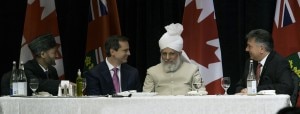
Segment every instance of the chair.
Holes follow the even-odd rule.
[[[290,64],[291,69],[295,72],[294,77],[293,75],[293,79],[295,87],[293,93],[291,97],[291,102],[293,106],[300,107],[300,101],[297,100],[300,100],[299,96],[300,92],[300,82],[299,84],[300,76],[300,52],[295,52],[297,53],[294,53],[288,56],[287,58]]]
[[[1,96],[8,95],[10,95],[10,83],[11,71],[8,72],[4,74],[3,75],[1,81]]]

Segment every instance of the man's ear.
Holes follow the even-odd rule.
[[[113,49],[110,49],[110,53],[112,56],[114,52],[117,52]]]
[[[41,51],[40,56],[41,58],[45,58],[46,54],[45,51]]]

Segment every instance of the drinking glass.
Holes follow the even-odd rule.
[[[39,84],[39,80],[36,78],[31,78],[29,81],[29,85],[32,91],[33,91],[32,95],[35,96],[36,95],[36,91],[38,88]]]
[[[84,91],[86,87],[86,78],[82,78],[82,91],[84,95],[85,93]]]
[[[225,91],[224,95],[227,95],[227,91],[230,86],[231,83],[230,78],[231,77],[225,77],[221,78],[221,86],[223,87]]]
[[[192,83],[197,92],[198,94],[199,92],[199,91],[202,86],[202,84],[203,82],[201,77],[194,77],[193,82]]]

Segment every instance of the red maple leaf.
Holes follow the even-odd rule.
[[[24,44],[30,43],[33,40],[38,36],[45,34],[50,33],[55,37],[59,36],[58,24],[57,19],[56,11],[55,10],[43,19],[41,19],[41,16],[43,12],[44,8],[42,7],[40,7],[40,0],[36,0],[31,4],[27,4],[26,15],[25,17],[24,28],[23,34],[26,40]],[[56,59],[62,58],[62,56],[61,52],[57,51],[57,55]],[[62,45],[58,44],[57,44],[59,48]]]
[[[198,63],[208,68],[208,64],[218,62],[220,61],[215,54],[216,49],[218,48],[207,44],[208,41],[218,38],[218,34],[217,29],[216,22],[214,18],[214,13],[212,13],[201,22],[199,24],[197,21],[199,16],[202,11],[201,8],[199,11],[196,7],[195,1],[192,1],[189,5],[185,7],[185,9],[183,19],[183,24],[184,28],[182,36],[183,36],[184,44],[184,49],[187,53],[190,58],[194,60]]]

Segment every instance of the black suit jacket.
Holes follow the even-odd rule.
[[[257,87],[257,91],[266,90],[276,90],[276,94],[287,94],[292,95],[292,94],[294,90],[294,85],[295,87],[293,80],[294,73],[290,68],[288,61],[284,58],[282,57],[274,51],[272,51],[267,58],[265,63],[263,67],[259,83]],[[247,60],[245,68],[243,77],[241,77],[241,79],[237,84],[236,92],[240,92],[242,89],[247,87],[246,85],[246,81],[249,68],[249,60]],[[256,69],[258,62],[256,61],[254,61],[254,68]]]
[[[10,95],[11,90],[10,89],[10,85],[11,71],[10,71],[6,73],[2,76],[1,85],[1,95]]]
[[[30,79],[34,77],[38,78],[39,80],[39,86],[37,90],[37,92],[40,91],[44,91],[48,92],[53,95],[57,95],[58,91],[58,87],[60,83],[60,81],[58,77],[57,70],[52,66],[48,66],[48,77],[43,70],[37,62],[36,60],[30,60],[24,64],[25,73],[29,84],[29,82]],[[28,93],[30,96],[32,93],[31,89]],[[28,85],[28,89],[29,87],[29,85]]]
[[[89,71],[84,73],[84,76],[86,76],[87,83],[86,92],[87,95],[102,95],[113,94],[116,92],[115,91],[111,74],[105,61],[102,62],[93,68]],[[141,89],[139,77],[137,69],[132,67],[127,64],[122,64],[121,67],[121,87],[122,91],[134,90],[141,91]]]

